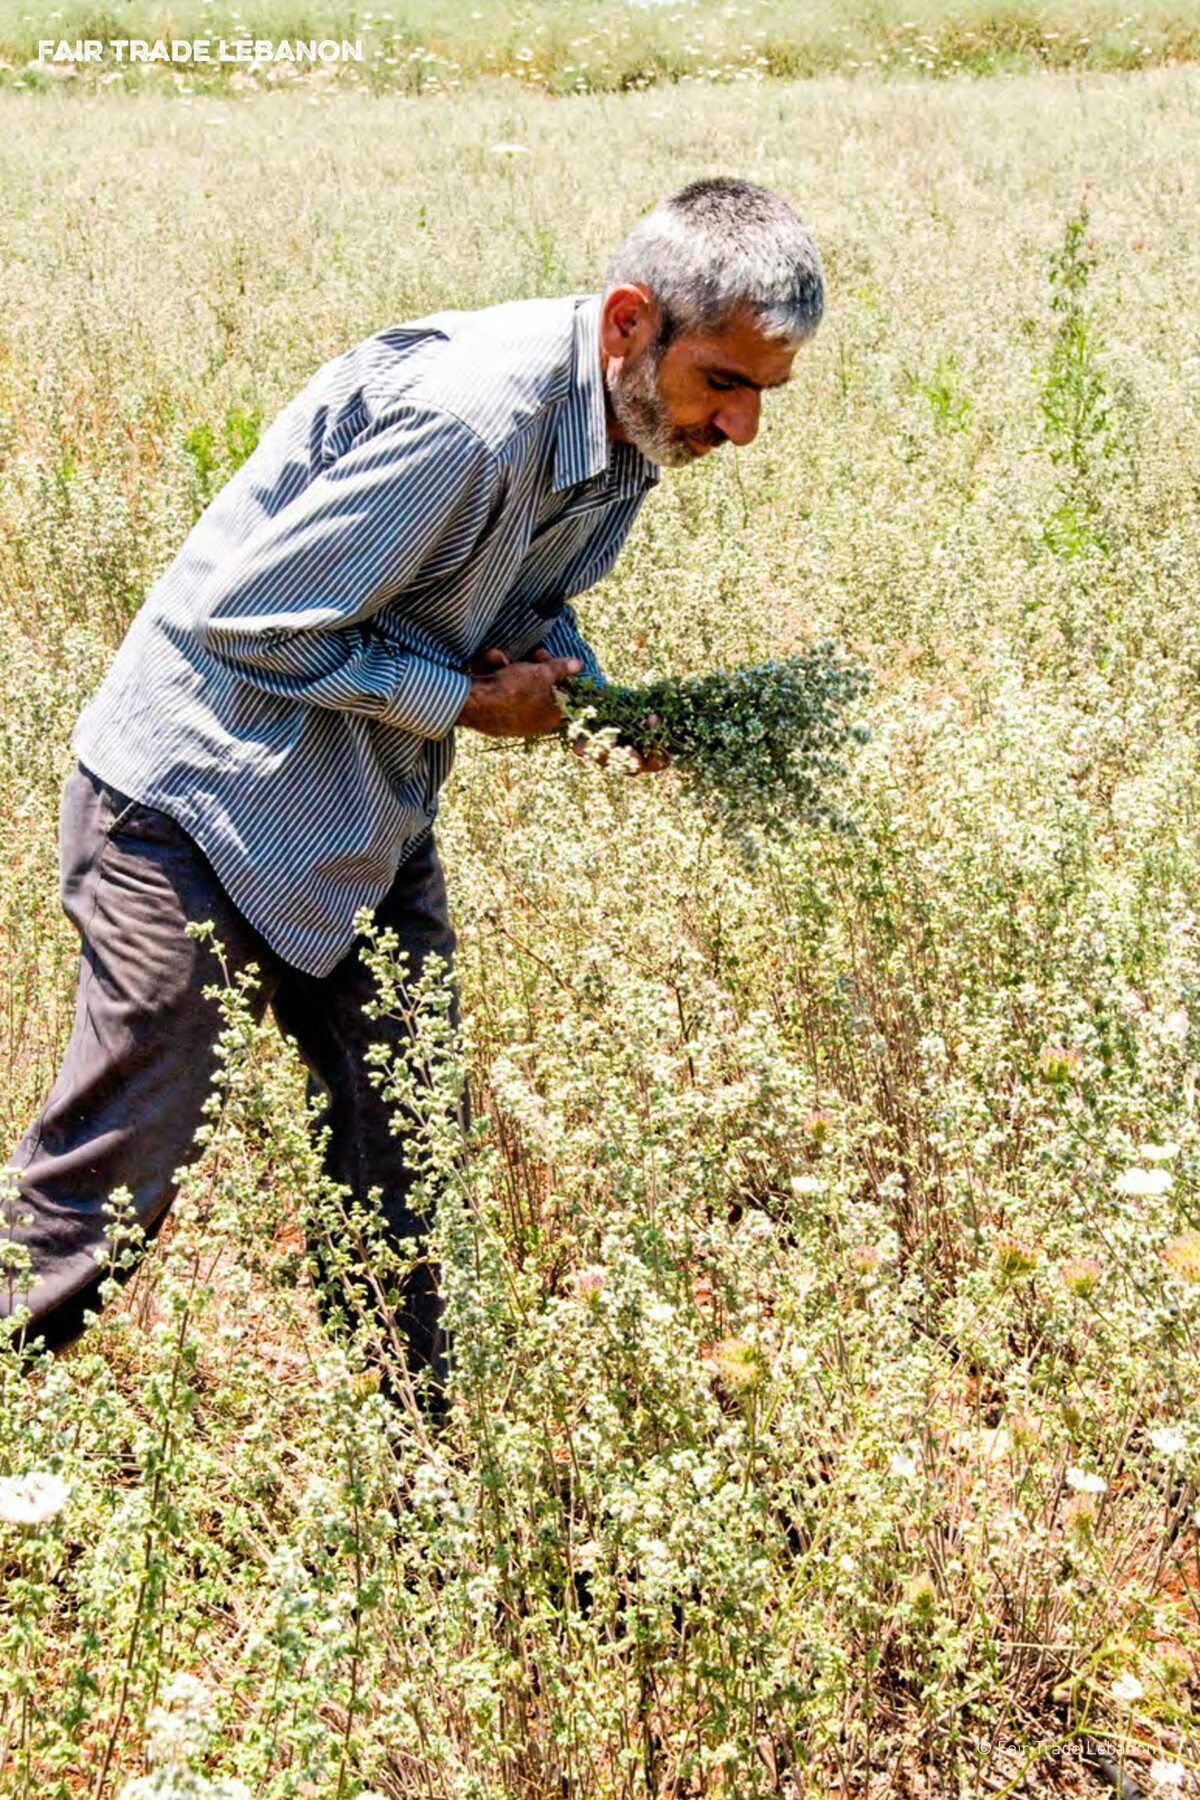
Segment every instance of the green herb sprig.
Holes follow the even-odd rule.
[[[850,743],[867,741],[867,727],[847,719],[847,709],[866,693],[870,673],[839,658],[831,641],[822,641],[789,658],[681,679],[661,679],[639,685],[600,684],[578,675],[557,688],[566,714],[560,736],[577,738],[581,727],[590,734],[615,731],[615,742],[647,757],[665,751],[693,799],[718,823],[744,842],[757,834],[779,836],[798,825],[854,829],[825,792],[828,784],[847,773],[839,754]]]

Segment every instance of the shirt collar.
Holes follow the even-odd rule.
[[[599,351],[600,295],[594,294],[575,302],[570,386],[561,406],[555,449],[552,487],[555,492],[609,472],[620,497],[628,497],[656,483],[660,472],[634,445],[608,439],[603,375]]]

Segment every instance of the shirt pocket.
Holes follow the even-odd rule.
[[[103,827],[103,834],[107,839],[119,831],[139,803],[125,795],[120,791],[105,785],[103,792],[106,806],[110,814],[108,821]]]

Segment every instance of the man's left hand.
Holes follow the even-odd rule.
[[[624,747],[626,756],[631,760],[622,765],[629,774],[637,775],[660,772],[668,766],[670,758],[666,751],[656,751],[644,756],[628,747]],[[577,755],[587,758],[589,754],[587,747],[581,742],[576,741],[570,746]],[[656,728],[660,723],[658,716],[651,713],[644,721],[645,727],[649,730]]]
[[[652,773],[659,772],[668,766],[670,759],[668,752],[659,749],[645,756],[639,755],[634,773]],[[643,722],[646,730],[651,731],[657,729],[661,724],[661,718],[656,714],[649,714]]]
[[[472,660],[470,667],[471,675],[481,678],[507,665],[509,660],[504,651],[496,646],[479,652]],[[667,767],[671,758],[665,751],[658,751],[646,756],[630,753],[636,759],[629,772],[633,774],[656,773]],[[542,663],[551,659],[551,652],[540,646],[526,660]],[[646,728],[653,731],[661,722],[657,714],[651,714],[645,721]],[[586,756],[586,750],[580,743],[573,743],[572,748],[578,756]]]

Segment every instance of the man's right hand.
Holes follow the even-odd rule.
[[[552,732],[562,723],[563,714],[552,692],[557,684],[580,672],[582,665],[578,659],[554,657],[542,648],[534,653],[534,660],[509,663],[498,649],[486,651],[482,661],[490,672],[476,675],[456,723],[489,735],[528,738]]]

